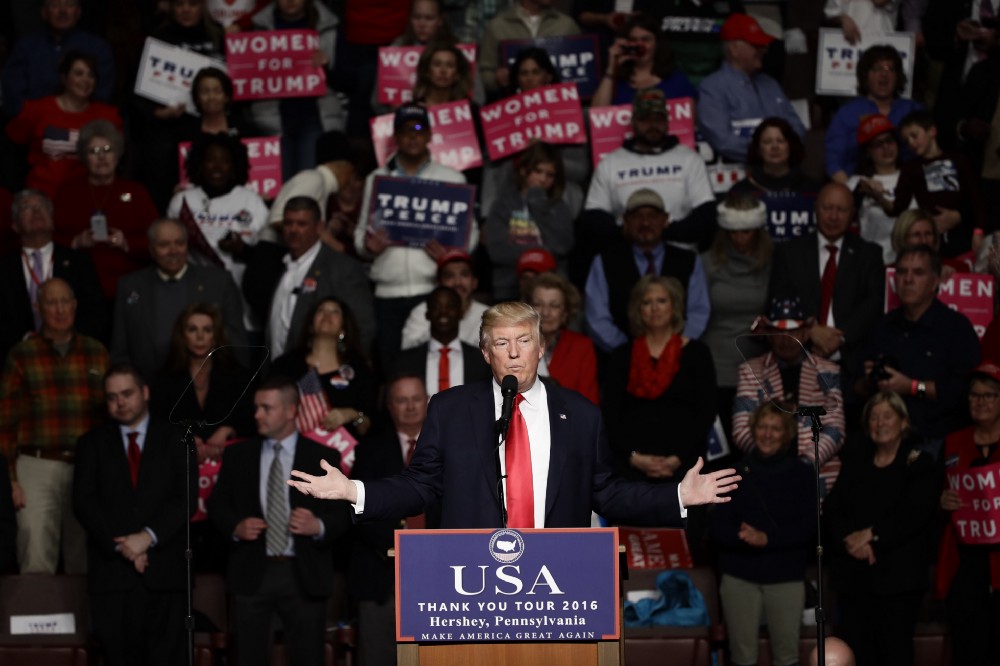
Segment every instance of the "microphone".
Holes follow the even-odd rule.
[[[496,432],[505,440],[506,435],[512,415],[514,399],[517,393],[518,383],[516,377],[512,375],[506,375],[501,382],[502,406],[500,418],[496,421]]]

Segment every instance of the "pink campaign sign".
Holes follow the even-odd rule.
[[[991,275],[968,273],[954,273],[948,280],[944,280],[940,283],[938,298],[942,303],[963,314],[970,320],[980,340],[993,318],[994,288],[994,279]],[[899,306],[900,302],[895,292],[894,267],[887,267],[886,274],[885,312],[887,312]]]
[[[377,87],[378,92],[377,100],[380,104],[394,106],[412,101],[417,65],[424,46],[379,47],[378,54]],[[462,51],[469,63],[474,79],[477,50],[477,44],[456,44],[457,48]]]
[[[234,85],[234,100],[256,100],[301,97],[316,97],[326,94],[326,74],[322,67],[313,64],[314,53],[320,48],[318,33],[314,30],[277,30],[226,34],[226,59],[228,71]]]
[[[435,161],[460,171],[482,166],[482,156],[472,114],[471,106],[467,99],[455,102],[437,105],[427,108],[431,121],[432,137],[430,152]],[[370,119],[370,127],[378,164],[383,167],[395,149],[393,137],[393,114],[387,114]]]
[[[590,132],[593,165],[597,165],[603,156],[619,148],[632,135],[631,114],[632,108],[630,104],[616,106],[594,107],[589,108]],[[691,98],[667,99],[666,105],[669,121],[669,132],[678,139],[681,144],[696,150],[694,118],[694,104]]]
[[[249,179],[245,186],[255,192],[265,199],[273,199],[278,193],[282,185],[280,137],[261,137],[259,138],[244,138],[240,141],[247,147],[250,166]],[[178,146],[180,180],[179,184],[184,187],[189,184],[185,168],[185,163],[191,142],[182,142]]]
[[[966,544],[993,544],[1000,543],[998,528],[1000,521],[1000,463],[960,470],[947,470],[947,487],[957,492],[963,506],[952,513],[951,521],[960,542]]]
[[[578,89],[575,84],[566,83],[547,86],[512,96],[483,107],[479,113],[489,156],[492,160],[498,160],[517,153],[527,148],[534,139],[554,144],[581,144],[587,141]]]

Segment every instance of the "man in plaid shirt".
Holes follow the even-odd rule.
[[[103,413],[103,376],[109,364],[108,352],[101,343],[74,331],[77,301],[69,284],[55,277],[41,285],[39,296],[42,324],[41,331],[14,346],[7,356],[0,380],[0,444],[11,470],[14,503],[18,511],[18,559],[22,573],[54,573],[58,565],[61,541],[65,572],[82,573],[86,570],[85,535],[73,515],[71,501],[74,449],[77,438],[95,426]]]

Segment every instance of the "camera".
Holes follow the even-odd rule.
[[[621,54],[625,56],[642,57],[645,53],[645,46],[641,44],[628,43],[621,46]]]
[[[890,375],[886,368],[891,368],[895,370],[899,369],[898,363],[893,357],[885,355],[879,355],[877,358],[870,374],[873,381],[880,381],[890,379]]]

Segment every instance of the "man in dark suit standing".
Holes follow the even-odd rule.
[[[437,287],[428,295],[426,316],[430,326],[431,341],[401,352],[396,363],[396,374],[410,374],[424,377],[428,395],[432,396],[448,388],[489,378],[491,374],[478,349],[461,341],[459,335],[462,312],[461,296],[453,289],[446,287]]]
[[[0,328],[0,358],[30,332],[38,331],[41,326],[41,315],[37,298],[41,284],[54,277],[62,279],[72,287],[78,303],[77,331],[107,344],[106,307],[95,267],[89,256],[70,248],[54,244],[53,239],[54,228],[52,203],[45,194],[36,190],[26,189],[15,195],[12,205],[14,230],[19,238],[21,248],[0,258],[0,316],[5,324]]]
[[[366,521],[354,526],[349,570],[348,589],[353,601],[357,603],[359,661],[366,666],[392,666],[396,665],[395,631],[394,578],[395,574],[394,561],[387,553],[394,545],[394,530],[408,526],[408,520]],[[392,423],[369,434],[357,447],[352,478],[364,481],[388,477],[404,469],[412,456],[426,417],[428,397],[421,374],[398,374],[386,385],[387,409]],[[409,527],[421,527],[410,522]]]
[[[298,434],[294,425],[298,407],[298,390],[292,381],[275,376],[265,381],[255,393],[255,418],[260,438],[235,444],[226,449],[220,474],[208,504],[209,518],[232,543],[227,574],[227,588],[233,599],[236,635],[236,655],[241,666],[264,666],[270,663],[273,614],[280,616],[292,666],[322,666],[326,603],[333,589],[333,560],[329,549],[332,540],[347,530],[350,524],[349,509],[340,503],[325,503],[290,489],[285,482],[292,468],[320,470],[320,463],[339,465],[340,454]]]
[[[544,353],[538,313],[525,303],[500,303],[483,315],[480,348],[492,371],[494,380],[474,383],[445,392],[432,399],[414,456],[409,467],[390,479],[368,482],[349,480],[331,466],[324,463],[324,477],[293,470],[290,484],[303,492],[329,499],[347,499],[365,520],[397,518],[422,512],[429,503],[441,499],[443,528],[490,528],[504,525],[502,508],[497,494],[496,451],[505,471],[505,504],[509,528],[590,526],[592,509],[613,522],[653,525],[679,525],[693,505],[729,501],[722,495],[734,489],[739,478],[732,469],[700,475],[703,461],[699,460],[680,483],[628,482],[616,476],[599,409],[577,393],[538,381],[537,366]],[[508,375],[515,377],[517,387],[506,440],[498,449],[495,423],[502,413],[501,381]]]
[[[249,265],[241,288],[251,309],[264,323],[266,340],[273,359],[296,347],[300,342],[309,312],[322,299],[333,296],[347,304],[354,315],[363,340],[370,342],[375,335],[375,318],[372,292],[363,269],[358,261],[327,246],[320,238],[323,224],[318,203],[310,197],[299,196],[289,199],[285,206],[282,221],[283,246],[274,243],[260,242],[253,246],[246,246],[237,241],[229,242],[222,247]]]
[[[111,351],[113,363],[130,362],[138,368],[146,380],[150,381],[163,369],[169,349],[171,332],[180,313],[191,303],[212,303],[220,308],[230,344],[238,346],[246,344],[246,330],[244,326],[242,301],[234,281],[227,271],[217,267],[193,265],[188,262],[188,232],[180,222],[165,218],[154,221],[148,229],[150,251],[154,264],[122,277],[117,288]]]
[[[820,190],[816,203],[817,233],[800,237],[778,244],[775,249],[768,301],[799,298],[805,315],[817,319],[810,329],[809,338],[813,352],[840,363],[845,397],[849,402],[854,393],[851,389],[860,372],[869,338],[881,316],[884,296],[884,268],[880,247],[847,232],[855,213],[853,197],[849,189],[837,183],[830,183]]]
[[[77,445],[73,492],[74,510],[87,535],[88,585],[92,607],[91,615],[107,666],[155,665],[172,666],[185,663],[184,591],[186,583],[184,549],[188,507],[195,507],[196,485],[186,489],[185,458],[194,474],[194,455],[187,455],[167,424],[150,418],[148,407],[149,391],[137,369],[125,364],[112,367],[103,380],[111,422],[83,434]]]

